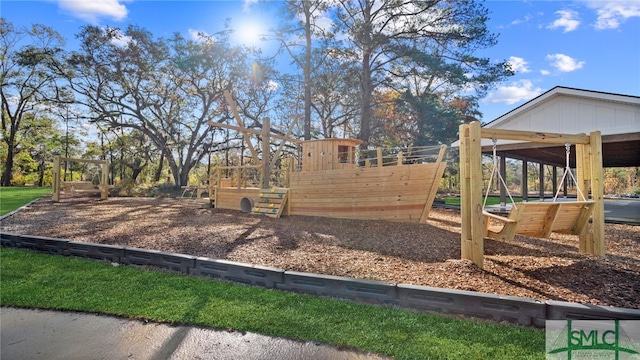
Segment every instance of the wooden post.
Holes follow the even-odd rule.
[[[522,194],[522,198],[524,202],[528,201],[528,163],[526,159],[522,160],[522,177],[521,184]]]
[[[467,244],[471,239],[471,222],[470,207],[467,205],[471,202],[470,189],[470,170],[469,147],[470,126],[467,123],[459,126],[459,135],[460,141],[459,148],[460,170],[460,195],[461,217],[461,258],[465,259],[471,257],[471,247]]]
[[[605,256],[605,241],[603,189],[604,182],[602,165],[603,161],[602,156],[602,141],[600,131],[590,132],[590,153],[591,193],[592,199],[595,203],[592,218],[593,234],[592,238],[593,250],[592,254],[600,256]]]
[[[261,183],[262,189],[268,189],[270,180],[270,164],[269,160],[270,146],[270,141],[269,137],[270,133],[270,118],[265,117],[263,121],[262,147],[262,179]]]
[[[53,177],[52,192],[52,200],[55,202],[59,202],[60,198],[60,189],[61,185],[60,181],[60,169],[61,161],[59,156],[55,156],[54,159]]]
[[[504,185],[500,182],[499,181],[500,197],[500,207],[502,208],[506,208],[506,196],[507,198],[506,190],[507,190]],[[499,154],[500,158],[500,173],[506,184],[506,158],[504,154]]]
[[[397,164],[398,166],[403,165],[403,154],[402,152],[398,152],[397,157]]]
[[[540,200],[544,200],[544,165],[541,161],[539,164],[539,196]]]
[[[557,166],[555,165],[553,165],[552,172],[552,192],[554,195],[554,197],[558,190],[557,185]]]
[[[383,148],[379,147],[376,149],[377,157],[377,165],[378,167],[382,167],[383,166],[383,162],[382,149]]]
[[[461,190],[461,214],[462,220],[461,243],[461,258],[470,260],[479,267],[483,269],[483,260],[484,250],[483,237],[484,227],[482,211],[482,170],[481,147],[481,132],[480,123],[475,121],[471,123],[460,126]]]
[[[582,201],[586,200],[584,193],[589,191],[591,185],[589,180],[591,177],[588,163],[590,163],[590,144],[575,144],[575,155],[576,181],[576,201]],[[582,253],[592,254],[594,250],[593,247],[593,225],[589,226],[585,226],[583,232],[577,236],[579,236],[579,252]],[[564,183],[568,182],[567,178]]]
[[[217,190],[221,188],[222,171],[219,167],[217,170],[217,177],[216,181],[215,186],[213,189],[213,205],[217,207],[219,203],[218,201],[218,197],[219,191]],[[211,193],[210,196],[211,198]]]
[[[108,181],[109,165],[107,161],[106,160],[102,163],[101,168],[102,173],[101,176],[101,199],[105,201],[108,197]]]

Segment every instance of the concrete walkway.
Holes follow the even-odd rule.
[[[277,338],[250,333],[216,330],[186,326],[174,326],[115,317],[72,312],[62,312],[1,307],[0,316],[0,359],[5,360],[17,359],[24,360],[38,359],[55,360],[126,359],[145,360],[186,359],[247,360],[269,359],[290,360],[298,359],[357,360],[377,360],[386,358],[373,354],[342,350],[323,344]]]

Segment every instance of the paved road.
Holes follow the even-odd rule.
[[[614,200],[604,200],[605,214],[605,221],[612,222],[628,223],[634,225],[640,225],[640,199],[618,199]]]
[[[350,351],[345,351],[323,344],[277,338],[250,333],[222,331],[188,326],[173,326],[114,317],[72,312],[61,312],[12,308],[2,307],[0,313],[0,359],[5,360],[73,360],[110,359],[161,360],[172,359],[177,360],[188,359],[243,360],[274,359],[283,360],[306,359],[315,360],[380,360],[387,359],[376,355]]]

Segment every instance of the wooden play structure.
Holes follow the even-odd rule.
[[[108,197],[108,183],[107,178],[109,170],[109,165],[107,160],[102,160],[82,159],[62,157],[58,156],[54,158],[53,181],[52,200],[56,202],[60,201],[60,194],[61,190],[81,193],[100,193],[101,199],[105,201]],[[97,185],[90,181],[62,181],[60,177],[61,175],[61,164],[63,161],[96,164],[101,167],[100,181]]]
[[[216,174],[210,179],[210,199],[214,207],[239,210],[276,218],[282,215],[298,215],[356,219],[425,222],[435,198],[438,186],[446,165],[444,158],[446,146],[432,147],[433,154],[421,158],[415,154],[408,162],[405,154],[393,154],[393,161],[389,161],[390,155],[384,156],[382,149],[377,149],[375,158],[358,160],[356,147],[361,144],[360,140],[335,138],[304,141],[290,139],[291,127],[285,136],[271,134],[268,118],[264,121],[262,131],[245,129],[237,111],[233,110],[239,126],[232,126],[211,122],[210,125],[228,128],[242,132],[252,156],[247,166],[218,167]],[[280,159],[284,141],[289,141],[301,149],[299,159]],[[262,149],[260,158],[249,140],[249,134],[261,135]],[[270,157],[270,137],[283,140],[276,152]],[[225,93],[229,105],[235,110],[235,105],[230,95]],[[282,164],[279,174],[274,168],[275,163]],[[424,163],[428,157],[431,161]]]
[[[484,237],[505,240],[512,240],[516,234],[545,238],[553,232],[573,234],[579,236],[579,252],[604,256],[604,221],[602,151],[601,134],[596,131],[589,135],[581,134],[574,135],[481,128],[479,122],[460,125],[461,214],[462,218],[461,249],[461,258],[471,260],[482,269],[484,252]],[[514,204],[508,216],[504,217],[485,211],[482,202],[483,175],[482,168],[482,139],[494,139],[560,144],[574,144],[576,149],[576,158],[578,197],[576,201],[561,202],[535,202]],[[591,201],[586,197],[591,193]],[[570,171],[567,160],[567,171]]]

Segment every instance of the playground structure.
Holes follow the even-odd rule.
[[[431,150],[438,150],[434,162],[417,164],[403,164],[403,156],[395,156],[394,164],[383,166],[384,158],[381,151],[375,161],[367,161],[360,167],[355,160],[356,147],[361,141],[350,139],[323,139],[302,142],[303,159],[301,164],[290,161],[279,187],[263,188],[247,186],[248,172],[260,167],[260,165],[233,167],[236,176],[232,178],[222,177],[222,172],[230,168],[220,167],[210,183],[211,200],[215,207],[232,209],[278,217],[283,214],[357,219],[425,222],[432,204],[446,164],[443,159],[446,146]],[[262,175],[255,183],[262,184]]]
[[[100,193],[101,199],[105,201],[108,197],[108,179],[109,165],[107,160],[101,160],[83,159],[62,157],[56,156],[54,159],[53,180],[52,200],[59,203],[61,190],[85,193]],[[93,184],[91,181],[62,181],[60,177],[61,173],[61,164],[63,161],[96,164],[100,166],[100,181],[98,185]]]
[[[579,236],[579,252],[601,256],[605,255],[604,238],[604,222],[602,144],[600,132],[595,131],[588,134],[562,134],[481,128],[479,121],[460,125],[461,216],[462,220],[461,243],[461,255],[463,259],[472,260],[478,267],[483,268],[484,244],[484,237],[507,240],[512,240],[515,234],[547,238],[553,232],[567,233]],[[590,191],[578,192],[578,199],[574,202],[547,202],[514,204],[507,218],[489,213],[483,209],[482,196],[483,179],[482,166],[482,139],[495,139],[558,144],[575,144],[576,152],[577,188]],[[497,226],[491,226],[496,221],[501,224]],[[591,193],[591,200],[586,199]]]
[[[425,222],[436,195],[446,164],[443,160],[446,146],[433,147],[427,150],[435,150],[435,154],[421,155],[426,149],[413,149],[411,154],[395,154],[392,161],[386,161],[382,149],[377,149],[375,158],[358,160],[356,147],[361,144],[360,140],[335,138],[301,141],[290,138],[291,126],[285,136],[271,134],[269,118],[264,120],[262,131],[246,129],[236,110],[235,104],[229,93],[225,91],[225,96],[233,111],[239,126],[209,122],[211,126],[225,127],[242,132],[252,156],[250,165],[227,167],[219,167],[210,180],[209,198],[214,207],[244,211],[277,218],[284,214],[356,219]],[[302,154],[297,161],[292,158],[284,159],[280,157],[285,140],[299,146]],[[261,158],[249,140],[249,134],[261,135]],[[282,141],[270,159],[270,141],[273,136]],[[277,163],[283,169],[279,174],[274,170]],[[434,161],[423,164],[427,158]]]

